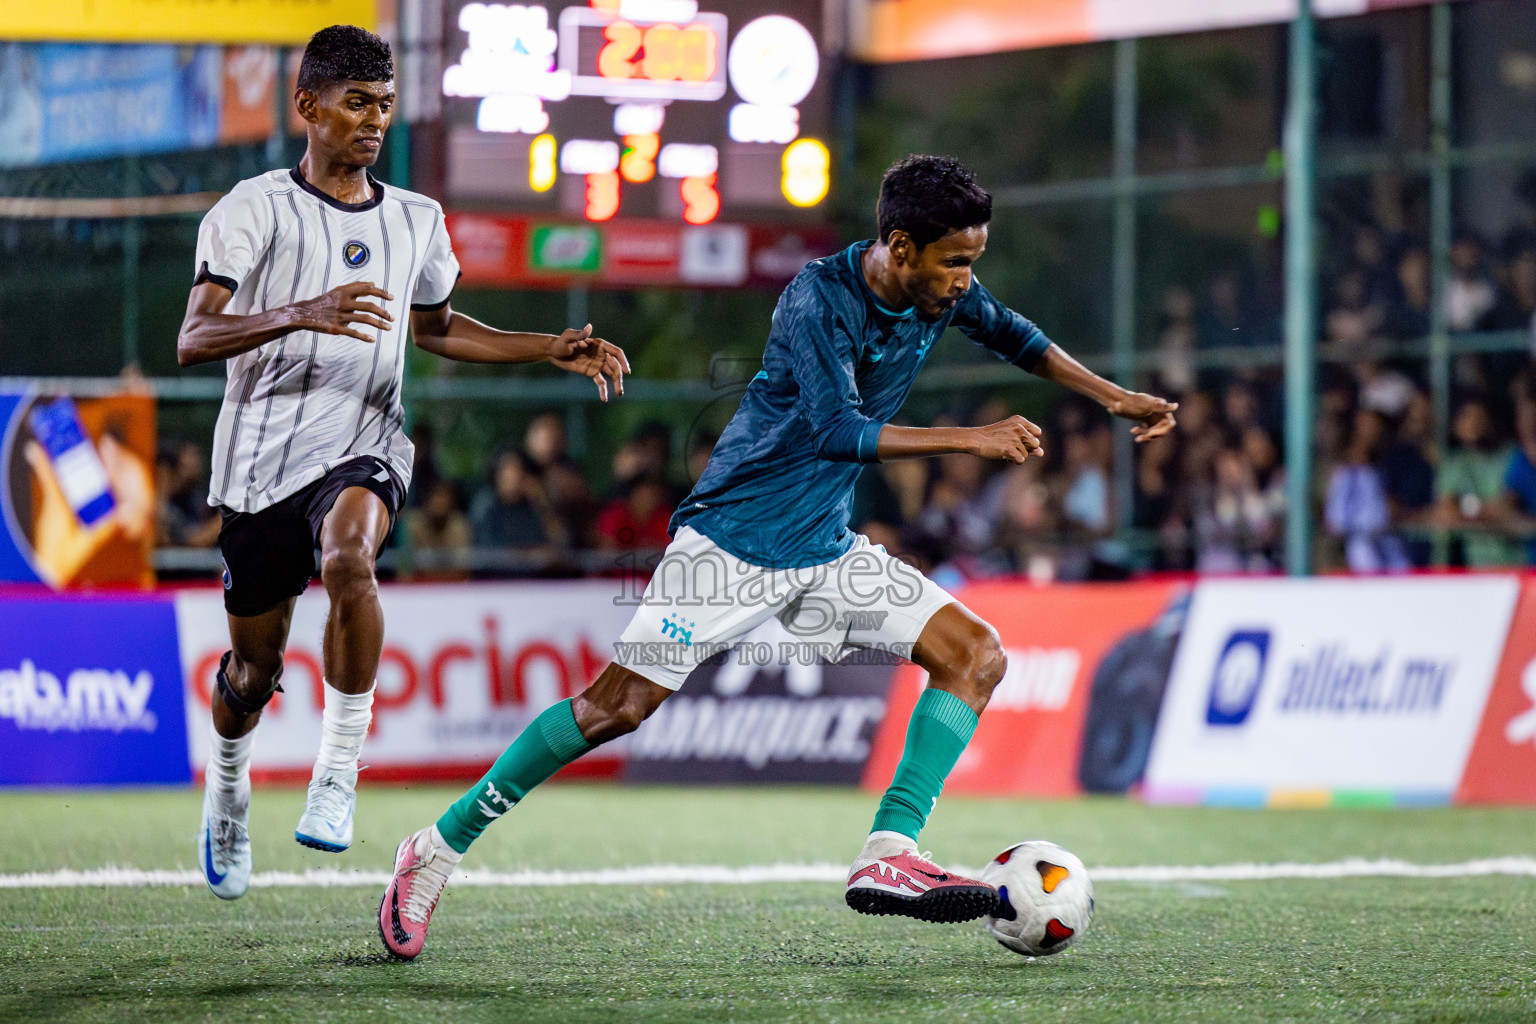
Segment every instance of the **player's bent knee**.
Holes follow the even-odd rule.
[[[281,688],[280,681],[283,671],[283,661],[280,653],[274,659],[242,657],[230,650],[222,659],[216,678],[216,688],[226,707],[239,714],[247,715],[259,712]]]
[[[360,546],[347,546],[324,552],[321,563],[321,577],[333,599],[353,596],[371,589],[375,586],[373,558]]]
[[[977,653],[977,662],[973,670],[973,678],[978,688],[989,695],[1002,680],[1006,673],[1008,662],[1007,655],[994,633]]]

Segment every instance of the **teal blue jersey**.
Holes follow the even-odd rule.
[[[854,486],[863,465],[875,461],[879,430],[899,411],[934,342],[952,325],[1003,360],[1030,371],[1052,343],[1033,323],[999,303],[976,279],[958,302],[938,318],[921,317],[915,309],[891,310],[882,305],[864,279],[859,260],[872,243],[867,241],[807,265],[784,291],[774,313],[760,373],[752,380],[740,406],[720,438],[702,476],[670,521],[672,532],[689,525],[732,554],[762,568],[793,568],[827,563],[844,554],[854,542],[849,523]]]

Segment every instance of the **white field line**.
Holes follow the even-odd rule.
[[[1434,879],[1498,875],[1536,877],[1536,858],[1507,856],[1446,864],[1416,864],[1400,860],[1352,858],[1333,862],[1176,866],[1095,867],[1089,872],[1099,882],[1188,882],[1375,877]],[[846,880],[846,866],[826,863],[780,864],[734,868],[716,865],[656,865],[583,871],[529,870],[513,872],[480,871],[459,873],[452,879],[455,886],[485,887],[634,886],[699,884],[834,883]],[[109,867],[96,869],[0,874],[0,889],[107,887],[171,887],[203,885],[203,875],[197,870]],[[383,887],[390,879],[388,872],[310,869],[303,872],[267,871],[254,874],[250,885],[261,888],[306,887]],[[973,876],[977,869],[955,868]]]

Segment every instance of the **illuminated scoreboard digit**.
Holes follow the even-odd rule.
[[[828,94],[813,26],[819,26],[821,0],[715,0],[703,11],[695,0],[593,0],[589,3],[449,3],[443,79],[446,191],[457,206],[581,215],[594,222],[635,216],[707,224],[724,214],[759,219],[813,220],[830,187]]]

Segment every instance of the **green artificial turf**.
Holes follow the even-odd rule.
[[[0,889],[0,1019],[23,1021],[211,1020],[476,1022],[1061,1021],[1536,1021],[1536,878],[1483,877],[1147,884],[1100,882],[1097,921],[1078,945],[1056,957],[1026,961],[990,941],[977,925],[937,926],[850,913],[836,884],[461,888],[444,896],[425,954],[412,965],[390,962],[378,946],[373,888],[266,888],[224,904],[199,887],[151,889]],[[1052,838],[1094,865],[1205,864],[1390,856],[1428,864],[1536,851],[1536,820],[1528,810],[1490,809],[1256,811],[1149,807],[1113,800],[1046,802],[944,799],[923,841],[941,861],[975,865],[1020,838]],[[873,812],[869,795],[837,790],[648,789],[562,785],[542,790],[488,832],[465,867],[571,869],[667,863],[736,865],[849,861]],[[0,873],[98,867],[193,868],[198,792],[0,793]],[[303,791],[257,790],[252,821],[257,870],[336,866],[385,871],[398,838],[433,819],[455,790],[370,788],[361,792],[357,846],[341,857],[302,849],[290,839]]]

